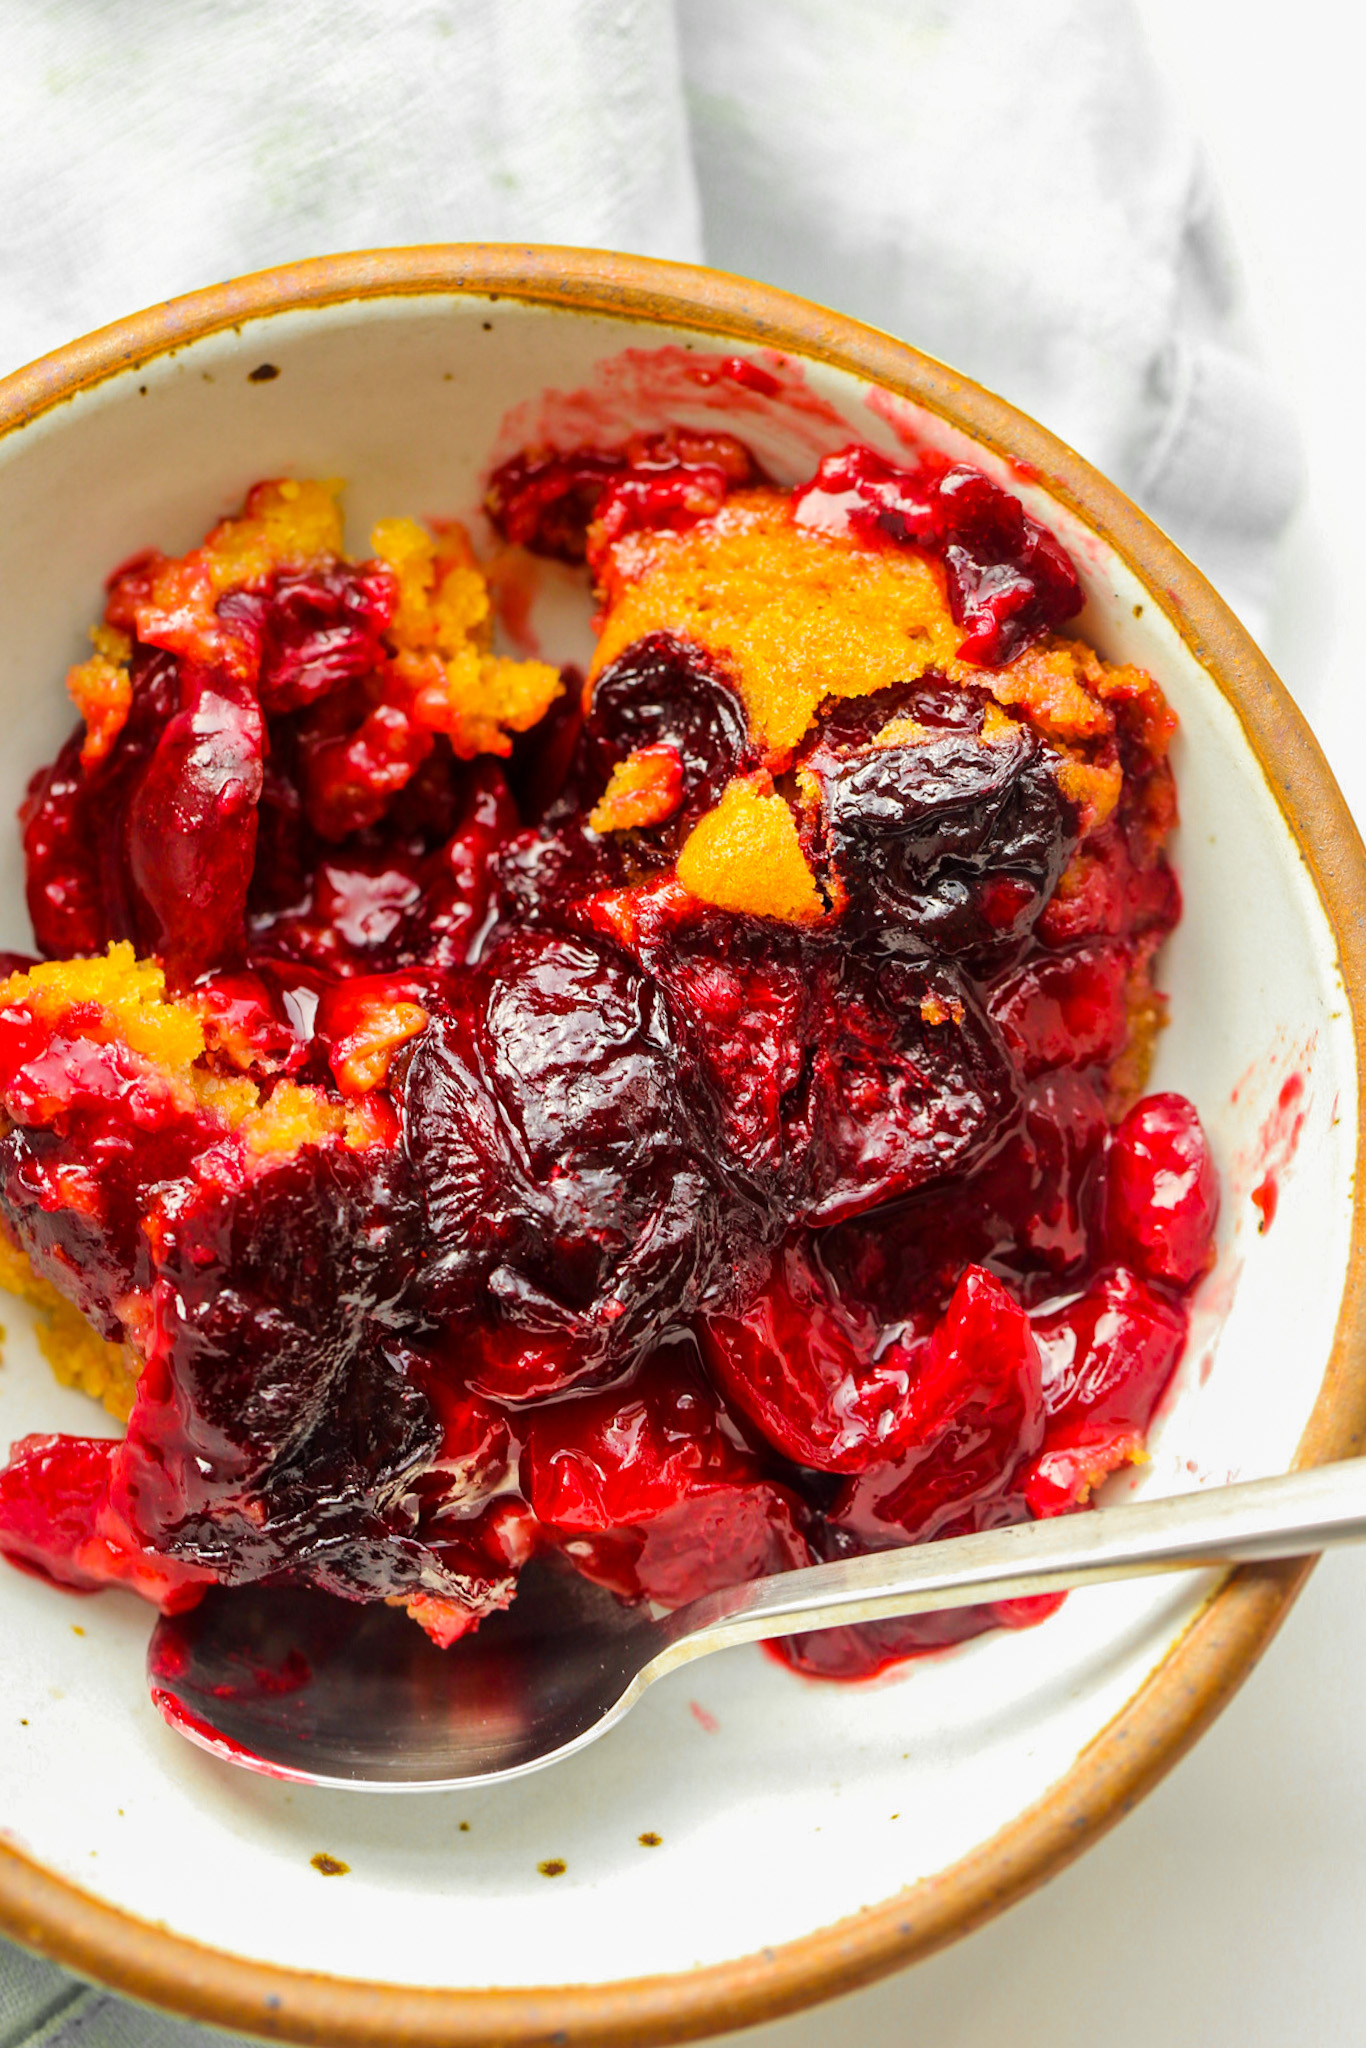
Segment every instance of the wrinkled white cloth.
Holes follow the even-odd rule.
[[[1259,367],[1241,325],[1237,270],[1196,143],[1161,86],[1127,0],[791,0],[682,0],[679,17],[707,261],[782,284],[915,342],[1025,408],[1137,497],[1256,627],[1261,622],[1276,546],[1300,487],[1300,449],[1293,420]]]
[[[1196,148],[1157,79],[1125,0],[592,0],[222,0],[7,0],[0,20],[0,369],[7,369],[100,323],[198,284],[309,254],[388,243],[469,238],[558,240],[710,262],[791,287],[912,340],[1025,406],[1138,497],[1258,625],[1277,541],[1299,487],[1297,436],[1241,332],[1235,269]]]
[[[1151,66],[1126,0],[651,0],[197,0],[5,0],[0,12],[0,372],[135,308],[230,275],[308,255],[380,244],[479,238],[560,241],[704,261],[788,287],[866,319],[946,359],[1040,417],[1143,502],[1257,629],[1300,476],[1296,431],[1241,328],[1237,274],[1198,153]],[[225,2038],[128,2007],[0,1945],[0,2048],[184,2048]]]

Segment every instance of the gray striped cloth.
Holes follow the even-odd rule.
[[[5,0],[0,35],[0,371],[144,304],[265,265],[354,246],[476,238],[560,241],[710,262],[797,290],[911,339],[1024,406],[1127,487],[1210,574],[1256,632],[1300,478],[1297,434],[1242,332],[1237,273],[1197,150],[1150,65],[1129,0],[674,0],[294,0],[176,0]],[[0,1942],[0,2048],[191,2048],[227,2037],[136,2009]]]
[[[247,2037],[233,2036],[154,2013],[76,1980],[5,1942],[0,1942],[0,2048],[234,2048],[248,2048]]]

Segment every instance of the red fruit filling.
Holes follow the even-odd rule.
[[[953,619],[968,632],[958,651],[962,660],[999,664],[1081,611],[1084,593],[1066,550],[1006,491],[971,466],[926,457],[914,471],[895,465],[866,448],[854,448],[824,459],[812,483],[798,495],[794,510],[799,522],[830,530],[846,529],[864,536],[923,548],[942,560]]]
[[[1218,1185],[1194,1109],[1177,1095],[1138,1099],[1161,1012],[1151,959],[1180,912],[1164,845],[1175,816],[1166,706],[1154,681],[1057,634],[1082,597],[1067,555],[1006,491],[973,469],[847,449],[784,495],[733,438],[674,429],[610,449],[526,453],[494,473],[486,506],[508,542],[590,565],[603,610],[589,681],[493,651],[489,589],[463,533],[382,521],[368,561],[348,559],[330,486],[267,483],[187,557],[142,556],[115,573],[94,656],[69,679],[85,725],[31,785],[22,827],[39,952],[0,986],[0,1260],[47,1314],[57,1370],[129,1417],[123,1440],[28,1437],[0,1475],[0,1550],[67,1587],[126,1584],[169,1610],[219,1586],[268,1579],[401,1604],[443,1645],[513,1598],[521,1566],[545,1549],[624,1598],[666,1604],[802,1563],[1078,1508],[1143,1442],[1185,1340],[1187,1295],[1211,1262]],[[792,1639],[780,1651],[799,1670],[842,1678],[1052,1607],[1028,1602]]]

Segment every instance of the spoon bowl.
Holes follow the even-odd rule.
[[[213,1590],[196,1609],[159,1621],[148,1648],[148,1676],[153,1699],[172,1728],[228,1761],[280,1778],[357,1790],[438,1790],[513,1779],[565,1759],[611,1729],[657,1679],[695,1658],[744,1642],[1167,1571],[1303,1555],[1366,1536],[1366,1458],[1294,1474],[965,1536],[793,1571],[714,1593],[657,1618],[547,1561],[525,1570],[513,1606],[443,1652],[394,1607],[355,1604],[298,1588]]]
[[[426,1789],[514,1777],[576,1751],[626,1711],[637,1675],[658,1649],[659,1624],[573,1573],[536,1562],[523,1573],[514,1605],[447,1650],[440,1649],[401,1611],[382,1604],[356,1605],[304,1588],[215,1589],[190,1613],[160,1620],[149,1645],[148,1673],[153,1699],[172,1726],[221,1757],[271,1775],[317,1783],[376,1789]]]

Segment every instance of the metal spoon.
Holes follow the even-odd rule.
[[[1366,1457],[1290,1475],[991,1531],[789,1572],[706,1596],[662,1618],[623,1604],[566,1569],[534,1564],[523,1575],[514,1605],[447,1651],[437,1650],[401,1612],[297,1590],[249,1588],[214,1591],[191,1613],[159,1621],[148,1649],[152,1698],[173,1727],[216,1754],[257,1771],[313,1784],[375,1790],[433,1790],[516,1778],[575,1753],[619,1722],[654,1681],[700,1656],[740,1643],[1172,1570],[1294,1557],[1366,1537]]]

